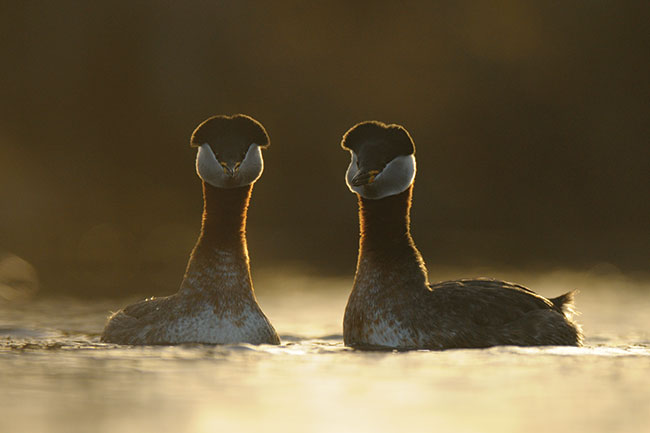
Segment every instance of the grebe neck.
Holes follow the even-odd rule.
[[[203,182],[204,207],[202,217],[201,232],[197,246],[233,250],[239,250],[247,254],[246,229],[247,214],[253,185],[248,185],[231,189],[218,188]]]
[[[200,235],[190,257],[183,282],[180,291],[197,291],[208,292],[223,288],[240,289],[252,292],[248,252],[246,238],[246,227],[247,213],[253,185],[227,189],[215,187],[202,181],[204,202]]]
[[[427,279],[427,271],[420,253],[415,245],[410,232],[410,213],[412,198],[413,184],[408,189],[401,193],[376,200],[359,197],[359,211],[360,233],[359,253],[357,269],[357,275],[361,272],[396,272],[403,275],[410,275],[419,280],[421,276],[426,283]]]

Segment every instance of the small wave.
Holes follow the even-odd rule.
[[[511,353],[523,355],[534,355],[536,356],[545,355],[575,357],[589,356],[606,357],[640,356],[650,356],[650,348],[640,345],[612,346],[602,345],[577,347],[571,346],[553,346],[531,347],[503,346],[494,347],[486,350],[496,353]]]
[[[109,352],[113,351],[115,356],[128,352],[130,357],[141,355],[148,357],[153,356],[180,358],[218,358],[246,356],[255,354],[266,355],[292,355],[354,353],[362,357],[370,353],[366,351],[352,349],[344,346],[341,334],[331,334],[312,338],[293,334],[282,335],[282,344],[277,346],[271,345],[253,345],[244,343],[224,345],[184,344],[173,346],[126,346],[102,343],[99,338],[99,334],[91,334],[66,330],[48,329],[39,329],[11,326],[0,326],[0,350],[21,352],[48,351],[64,350],[69,351],[84,350],[103,351],[107,352],[106,356],[111,356]],[[484,349],[456,349],[442,352],[422,350],[414,352],[426,354],[469,352],[486,356],[512,355],[582,357],[586,356],[605,357],[650,356],[650,345],[648,341],[640,341],[623,345],[616,345],[604,338],[591,340],[592,344],[584,347],[556,346],[532,347],[500,346]],[[414,353],[394,351],[393,353]]]
[[[282,342],[296,342],[310,340],[335,341],[343,341],[343,334],[329,334],[324,336],[314,337],[309,337],[293,334],[281,334],[280,337]]]

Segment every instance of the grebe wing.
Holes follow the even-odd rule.
[[[445,314],[452,314],[464,317],[478,324],[485,325],[496,325],[513,321],[534,310],[555,310],[562,314],[562,304],[558,305],[523,286],[499,280],[485,279],[464,279],[462,280],[446,281],[430,285],[433,297],[432,301],[444,308]]]

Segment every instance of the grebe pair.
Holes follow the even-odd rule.
[[[353,288],[344,315],[344,341],[347,346],[365,349],[424,349],[479,348],[497,345],[581,345],[581,329],[571,318],[573,293],[548,300],[523,286],[492,279],[468,279],[429,284],[426,268],[410,234],[410,210],[416,167],[414,142],[404,127],[372,121],[355,125],[343,136],[342,147],[351,152],[351,161],[346,174],[346,184],[358,197],[361,234],[358,261]],[[200,124],[192,135],[191,145],[198,148],[196,168],[203,184],[204,204],[201,234],[192,253],[179,292],[169,297],[145,300],[127,307],[111,316],[102,336],[102,341],[123,344],[173,344],[186,342],[220,344],[244,342],[255,344],[279,344],[279,337],[258,305],[253,292],[245,234],[246,213],[253,184],[264,170],[261,150],[269,145],[268,135],[260,123],[245,115],[211,117]]]

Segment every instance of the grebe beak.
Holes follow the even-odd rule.
[[[366,185],[370,184],[374,182],[376,177],[380,172],[380,170],[371,170],[367,171],[359,171],[353,178],[351,182],[353,186],[357,187]]]
[[[241,162],[239,162],[235,163],[234,167],[231,168],[226,162],[221,162],[220,165],[222,166],[224,173],[230,177],[234,177],[240,168]]]

